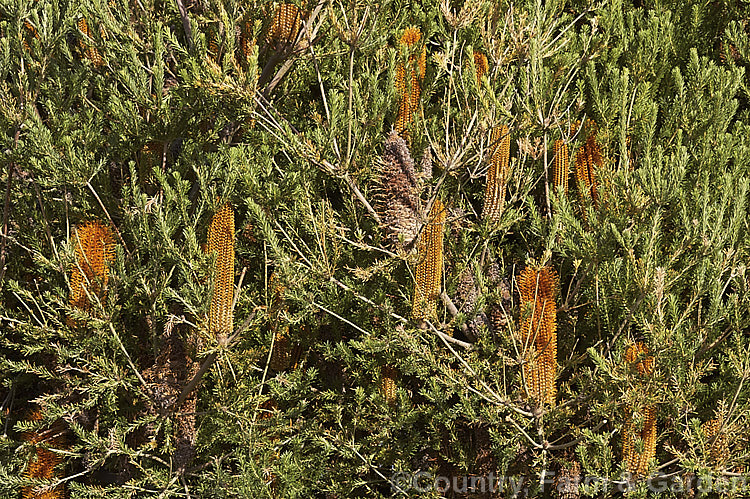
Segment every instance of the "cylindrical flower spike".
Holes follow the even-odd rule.
[[[24,32],[22,42],[23,47],[25,51],[30,51],[31,44],[33,39],[39,39],[39,35],[37,30],[33,24],[27,20],[24,20],[23,24]]]
[[[103,60],[97,48],[90,45],[85,39],[79,40],[79,46],[82,53],[98,68],[103,65]],[[88,39],[93,39],[92,34],[85,17],[81,17],[78,21],[77,25],[83,36]]]
[[[726,431],[723,428],[722,419],[716,418],[711,420],[704,422],[701,427],[706,439],[707,459],[709,465],[717,469],[722,469],[726,464],[730,456],[729,449],[729,444]]]
[[[590,197],[595,207],[598,205],[598,197],[596,171],[603,166],[603,158],[601,154],[601,150],[596,138],[597,134],[596,125],[591,119],[586,124],[586,142],[577,150],[575,161],[575,168],[577,187],[583,203],[586,197]]]
[[[487,74],[489,69],[489,64],[486,55],[478,51],[474,51],[473,54],[474,62],[476,73],[477,82],[480,83],[483,76]]]
[[[207,244],[208,252],[216,254],[214,286],[209,315],[209,331],[218,335],[228,335],[233,329],[234,268],[234,213],[230,203],[225,203],[215,214],[209,227]]]
[[[40,430],[23,434],[23,439],[36,448],[29,461],[25,474],[29,479],[52,480],[58,478],[56,469],[63,461],[61,455],[50,449],[64,445],[64,439],[61,435],[62,431],[61,425],[56,424],[45,431]],[[49,489],[44,489],[40,487],[28,486],[22,488],[22,499],[61,499],[66,497],[65,484]],[[39,421],[43,419],[42,410],[35,410],[29,417],[29,421]]]
[[[437,302],[440,292],[443,263],[443,235],[446,218],[446,210],[440,199],[435,199],[429,214],[429,218],[421,234],[418,253],[419,259],[415,273],[415,287],[412,308],[412,317],[417,320],[425,320],[437,318]]]
[[[493,224],[498,222],[503,211],[507,182],[510,175],[509,159],[510,147],[510,139],[509,130],[506,125],[493,127],[490,140],[491,146],[490,165],[487,174],[484,205],[482,212],[482,218],[491,221]]]
[[[553,185],[556,190],[562,190],[565,195],[568,191],[569,165],[569,156],[568,147],[564,140],[559,139],[554,142],[553,175]]]
[[[79,309],[89,311],[91,304],[89,298],[96,296],[101,302],[105,302],[106,297],[110,263],[114,260],[114,238],[110,228],[98,221],[91,221],[81,224],[76,228],[74,241],[76,257],[76,261],[71,270],[71,286],[70,305]]]
[[[523,351],[523,375],[529,397],[541,403],[554,405],[556,396],[556,376],[557,372],[556,355],[557,351],[556,318],[557,308],[556,301],[558,278],[556,273],[551,267],[538,267],[529,265],[523,270],[517,279],[521,300],[521,305],[524,316],[521,326],[520,335]]]
[[[302,22],[301,12],[297,6],[291,3],[281,3],[276,8],[272,22],[267,35],[267,42],[272,43],[292,44],[295,41],[300,30]]]
[[[399,100],[399,110],[395,128],[399,134],[404,135],[408,127],[413,122],[413,114],[417,111],[421,92],[421,83],[426,71],[426,49],[423,47],[418,58],[413,54],[409,56],[407,67],[401,61],[396,65],[395,85],[396,93]],[[414,26],[405,30],[400,40],[401,50],[410,51],[420,40],[422,35],[420,30]]]
[[[623,458],[627,471],[636,476],[646,474],[650,460],[654,458],[656,446],[656,407],[652,405],[643,408],[643,424],[641,428],[637,427],[633,411],[628,409],[627,422],[623,430]],[[647,347],[641,342],[637,342],[628,346],[624,356],[627,364],[638,372],[640,376],[648,376],[653,372],[654,362],[654,357],[650,355]],[[643,452],[638,452],[638,442],[639,438],[643,444]]]
[[[382,366],[381,370],[380,387],[380,391],[387,403],[392,405],[396,400],[396,380],[398,376],[398,371],[394,368],[390,366]]]

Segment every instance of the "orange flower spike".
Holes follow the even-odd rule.
[[[228,335],[233,329],[234,268],[234,214],[231,205],[227,202],[216,212],[209,227],[207,244],[209,253],[216,253],[216,268],[213,294],[210,306],[209,317],[209,331],[218,335]]]
[[[35,447],[34,452],[28,463],[25,474],[29,479],[48,480],[53,480],[57,478],[56,468],[63,462],[61,455],[49,449],[46,445],[54,448],[64,444],[63,438],[55,434],[61,431],[58,425],[54,424],[52,428],[24,433],[22,438]],[[66,495],[65,484],[41,491],[39,487],[31,486],[23,487],[21,491],[21,499],[63,499]],[[29,421],[41,421],[43,417],[42,411],[37,409],[29,415]]]
[[[478,51],[474,51],[473,54],[474,62],[476,73],[477,82],[480,83],[483,76],[488,73],[489,68],[489,64],[486,55]]]
[[[506,125],[493,127],[490,139],[491,148],[490,163],[487,175],[484,206],[482,212],[482,218],[490,220],[493,223],[497,223],[503,210],[504,205],[507,182],[510,175],[509,156],[510,150],[510,139],[509,130]]]
[[[281,3],[276,8],[272,22],[268,32],[267,39],[268,42],[292,43],[296,39],[300,29],[302,20],[300,10],[296,5],[289,3]]]
[[[102,303],[106,298],[106,288],[108,281],[110,263],[114,260],[115,248],[114,238],[110,228],[98,221],[84,222],[75,229],[75,243],[76,262],[71,271],[71,288],[70,305],[83,310],[90,310],[89,296],[92,294],[96,295]]]
[[[624,427],[623,438],[623,460],[628,471],[635,475],[643,475],[648,469],[648,463],[655,456],[656,444],[656,406],[647,406],[644,410],[644,423],[642,429],[637,429],[630,410],[629,420]],[[627,347],[624,358],[625,362],[642,376],[647,376],[653,374],[654,362],[654,357],[650,355],[647,347],[641,342],[636,342]],[[636,448],[637,439],[641,439],[643,443],[643,453],[637,453]]]
[[[31,43],[33,39],[39,39],[39,35],[37,30],[33,24],[27,20],[24,20],[23,24],[24,32],[22,43],[24,50],[30,51]]]
[[[646,376],[652,374],[654,365],[654,357],[649,355],[649,349],[641,342],[636,342],[629,345],[625,354],[625,360],[630,366],[635,368],[641,375]]]
[[[521,308],[529,313],[523,320],[521,327],[521,338],[524,358],[523,376],[526,381],[529,396],[539,402],[554,405],[556,396],[556,355],[557,351],[556,320],[557,307],[556,302],[558,279],[556,272],[550,267],[527,266],[519,275],[517,279],[521,301]]]
[[[98,68],[103,65],[103,60],[99,52],[95,47],[91,46],[84,40],[80,40],[79,45],[81,50],[90,61]],[[78,28],[85,37],[89,39],[93,38],[89,27],[85,17],[81,17],[77,23]]]
[[[407,67],[401,62],[397,63],[394,85],[399,102],[399,110],[395,130],[400,134],[404,133],[413,120],[413,113],[417,110],[421,93],[421,82],[425,75],[426,69],[426,49],[423,47],[418,58],[413,54],[409,56]],[[405,30],[400,40],[401,50],[410,51],[422,38],[422,32],[417,27],[410,27]],[[407,88],[407,81],[410,87]]]

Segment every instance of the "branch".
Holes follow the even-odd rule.
[[[5,262],[8,231],[8,223],[10,208],[10,196],[13,172],[15,168],[15,162],[8,162],[6,189],[5,195],[3,216],[2,233],[2,240],[0,243],[0,286],[2,283],[6,269]],[[20,130],[16,130],[14,137],[14,145],[17,145],[20,134]]]
[[[186,37],[189,49],[192,51],[194,46],[193,42],[192,31],[187,11],[182,1],[183,0],[175,0],[182,20],[183,27]]]
[[[203,376],[214,363],[218,355],[216,351],[210,353],[193,377],[183,389],[176,401],[169,405],[168,409],[175,407],[180,407],[189,395],[196,387]],[[227,342],[227,345],[231,345],[237,337],[240,334],[246,329],[255,316],[256,312],[254,310],[244,322],[234,333]]]

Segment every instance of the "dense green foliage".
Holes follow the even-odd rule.
[[[270,37],[275,3],[197,0],[183,2],[160,0],[0,0],[0,136],[3,221],[0,243],[0,496],[14,497],[34,482],[24,472],[34,451],[24,431],[64,423],[63,463],[57,470],[71,497],[438,497],[431,486],[420,492],[394,477],[522,476],[527,497],[543,495],[543,474],[580,468],[580,476],[612,480],[609,493],[590,483],[581,496],[615,495],[623,485],[622,434],[632,408],[656,406],[658,439],[650,473],[662,473],[669,488],[705,476],[731,481],[748,472],[750,409],[750,141],[749,8],[741,1],[608,0],[594,3],[556,0],[300,3],[304,25],[296,41]],[[424,45],[428,56],[418,112],[409,128],[409,149],[417,164],[432,159],[432,176],[422,179],[422,217],[435,196],[447,205],[443,289],[459,311],[438,303],[438,320],[421,325],[410,319],[417,246],[393,244],[376,218],[384,206],[381,154],[399,108],[394,76]],[[539,408],[524,395],[518,328],[526,311],[520,306],[514,278],[530,262],[551,265],[559,275],[557,404]],[[202,250],[212,216],[227,201],[235,208],[236,334],[225,342],[209,334],[206,320],[212,294],[214,255]],[[117,248],[104,296],[85,311],[70,306],[71,272],[76,266],[75,225],[97,219],[112,228]],[[552,145],[557,138],[568,141],[572,159],[587,137],[570,131],[574,121],[594,120],[604,165],[596,171],[598,202],[574,185],[566,195],[551,186]],[[481,221],[491,128],[503,124],[511,129],[511,171],[503,213],[496,225]],[[624,361],[625,349],[642,340],[655,359],[653,372],[643,377]],[[730,456],[718,463],[701,423],[719,418]],[[298,350],[299,358],[272,368],[272,346]],[[398,41],[410,25],[424,33],[418,45],[406,50]],[[395,401],[380,389],[384,371],[397,371]],[[462,308],[461,275],[475,286],[476,304]],[[207,368],[195,390],[174,403],[202,364]],[[474,51],[488,55],[489,72],[477,80]],[[648,484],[640,479],[630,497],[646,497]],[[34,407],[43,408],[44,422],[28,421]]]

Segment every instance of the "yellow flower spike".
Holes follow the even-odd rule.
[[[213,297],[210,304],[209,321],[209,331],[221,337],[226,337],[233,329],[234,268],[234,213],[231,205],[227,202],[215,213],[208,231],[207,247],[209,253],[215,253],[216,257]]]
[[[281,3],[276,8],[272,22],[267,35],[267,41],[270,43],[283,43],[290,44],[295,41],[301,28],[302,22],[301,12],[297,6],[291,3]]]
[[[569,164],[569,156],[568,147],[564,140],[559,139],[554,142],[553,175],[553,183],[555,190],[562,190],[564,194],[567,194],[568,190]]]
[[[487,174],[484,205],[482,212],[482,218],[490,221],[494,224],[498,222],[503,210],[505,198],[505,192],[510,173],[509,159],[510,147],[510,139],[509,130],[506,125],[493,127],[490,139],[491,146],[490,165]]]
[[[440,199],[436,199],[430,211],[429,218],[422,232],[418,249],[419,260],[415,273],[415,287],[412,308],[412,317],[417,320],[435,319],[437,315],[437,302],[440,292],[443,262],[443,235],[446,218],[446,210]]]

